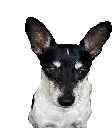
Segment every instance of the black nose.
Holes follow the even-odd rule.
[[[58,98],[58,101],[61,106],[66,106],[64,107],[68,106],[71,106],[74,102],[75,101],[75,97],[71,95],[67,96],[62,96]]]

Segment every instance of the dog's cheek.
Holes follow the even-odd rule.
[[[57,105],[58,104],[57,101],[58,103],[58,98],[61,94],[61,92],[58,86],[53,83],[55,82],[49,81],[50,83],[50,87],[49,85],[50,89],[50,96],[53,103]]]

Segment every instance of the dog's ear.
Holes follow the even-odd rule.
[[[32,17],[30,17],[26,19],[25,28],[26,33],[28,36],[29,40],[31,44],[31,47],[35,54],[36,52],[37,56],[39,54],[41,54],[42,50],[47,51],[45,50],[49,49],[51,40],[51,36],[52,37],[49,31],[45,26],[45,25],[38,20]]]
[[[80,46],[83,46],[86,51],[90,53],[88,54],[92,55],[90,56],[94,58],[95,57],[98,55],[99,55],[99,54],[102,50],[103,45],[104,45],[110,36],[111,30],[112,32],[112,27],[110,22],[106,21],[107,22],[102,22],[97,25],[94,27],[90,29],[82,41],[81,40]]]

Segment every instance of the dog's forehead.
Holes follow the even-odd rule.
[[[68,68],[74,68],[74,65],[76,69],[78,69],[86,64],[86,67],[88,64],[89,68],[92,62],[91,58],[88,53],[82,50],[79,45],[67,44],[57,44],[55,45],[50,47],[49,50],[48,50],[42,54],[40,59],[41,63],[40,61],[41,66],[46,68],[50,67],[54,67],[55,66],[59,68],[60,67],[65,68],[63,67]]]
[[[76,70],[77,69],[83,66],[83,64],[86,64],[87,65],[91,63],[92,61],[92,59],[90,55],[88,54],[90,53],[88,53],[80,48],[80,47],[77,46],[79,45],[71,45],[73,44],[69,45],[70,44],[66,45],[62,44],[61,45],[57,45],[56,49],[52,51],[54,52],[54,54],[53,61],[51,61],[55,64],[54,65],[58,67],[63,66],[70,66],[70,67],[75,65]]]
[[[58,47],[57,48],[55,52],[55,60],[54,64],[60,65],[61,62],[62,64],[62,62],[66,64],[66,63],[71,62],[76,62],[80,60],[80,57],[78,45],[72,45],[64,44],[60,44],[56,46]]]
[[[61,53],[65,55],[69,56],[71,52],[71,55],[76,52],[78,52],[79,48],[78,45],[74,44],[58,44],[57,47],[57,54]]]

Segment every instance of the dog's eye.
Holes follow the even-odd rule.
[[[81,68],[74,70],[75,75],[77,73],[82,73],[82,74],[86,72],[86,69],[84,68]]]
[[[80,71],[80,73],[84,73],[88,72],[88,70],[84,68],[83,67]]]
[[[47,68],[47,71],[51,73],[54,72],[54,68]]]

